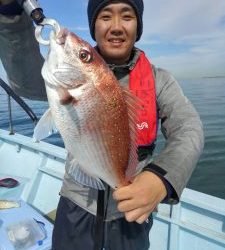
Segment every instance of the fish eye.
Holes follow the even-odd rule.
[[[88,51],[84,49],[82,49],[79,54],[79,58],[84,62],[87,63],[91,61],[92,59],[92,54]]]

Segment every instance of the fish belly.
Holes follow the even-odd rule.
[[[86,104],[83,99],[75,105],[71,104],[65,105],[61,105],[56,93],[53,89],[48,89],[49,103],[56,126],[60,133],[64,142],[66,150],[72,155],[75,161],[79,163],[79,167],[88,175],[94,178],[103,180],[112,187],[114,188],[118,185],[119,181],[116,175],[111,162],[109,158],[109,154],[103,140],[101,131],[99,130],[98,125],[94,122],[96,119],[96,111],[96,102]],[[71,165],[71,169],[77,166]],[[68,172],[73,172],[72,169]]]

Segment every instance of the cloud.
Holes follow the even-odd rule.
[[[182,36],[203,33],[214,32],[215,27],[220,23],[222,18],[224,18],[225,14],[225,0],[197,0],[193,1],[179,0],[173,0],[167,1],[163,0],[159,1],[153,1],[145,0],[144,2],[145,6],[144,19],[143,19],[145,24],[144,31],[145,36],[154,35],[166,36],[170,37],[175,38]]]
[[[168,50],[163,49],[161,54],[159,51],[152,59],[155,63],[169,69],[177,75],[186,77],[191,75],[196,76],[202,76],[207,74],[218,75],[225,74],[224,67],[225,69],[225,0],[207,0],[185,1],[187,0],[154,1],[144,0],[145,10],[143,19],[144,23],[143,42],[138,43],[148,51],[150,55],[154,54],[154,49],[163,48],[167,45]]]
[[[177,76],[182,77],[210,75],[225,75],[225,0],[195,0],[191,1],[183,0],[160,0],[156,1],[150,0],[144,0],[145,8],[143,20],[144,24],[144,30],[142,38],[138,46],[145,50],[147,54],[157,66],[165,68],[169,70]],[[65,3],[67,8],[65,12],[65,4],[62,0],[56,3],[49,1],[40,0],[41,4],[46,12],[46,16],[56,18],[60,23],[76,33],[89,42],[94,45],[90,37],[86,13],[87,0],[81,0],[77,1],[69,0]],[[1,65],[0,66],[0,74],[4,75]]]
[[[79,32],[84,32],[88,33],[89,31],[89,27],[85,26],[86,27],[82,26],[73,26],[75,27],[71,26],[73,27],[67,27],[67,29],[69,29],[71,31],[76,32],[74,33]]]

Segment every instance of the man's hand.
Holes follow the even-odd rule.
[[[165,186],[160,178],[155,174],[151,172],[145,171],[137,175],[134,180],[130,185],[123,187],[117,189],[113,194],[114,199],[118,201],[118,210],[125,213],[125,217],[127,221],[131,222],[135,221],[140,224],[147,220],[150,214],[156,207],[166,196],[167,192]]]
[[[0,0],[0,5],[5,5],[10,3],[14,1],[15,0]]]

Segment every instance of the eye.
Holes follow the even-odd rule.
[[[123,18],[124,20],[128,21],[133,19],[134,18],[130,15],[124,15]]]
[[[83,51],[82,49],[79,53],[79,58],[80,58],[82,62],[87,63],[91,61],[92,59],[92,54],[88,51],[83,49]]]
[[[106,21],[110,20],[110,16],[108,15],[105,15],[101,16],[101,19],[105,21]]]

